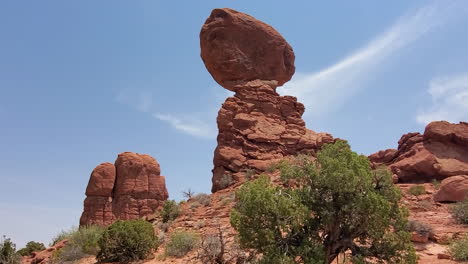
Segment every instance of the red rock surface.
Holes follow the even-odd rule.
[[[217,148],[215,148],[212,191],[216,192],[234,183],[243,181],[248,174],[264,171],[273,162],[298,153],[313,153],[323,145],[335,141],[331,135],[306,129],[305,122],[301,119],[305,107],[292,96],[281,96],[276,93],[276,88],[291,79],[294,72],[294,53],[291,47],[281,35],[270,26],[246,14],[230,9],[224,9],[214,9],[202,28],[200,35],[201,56],[208,70],[216,81],[225,88],[235,92],[234,96],[227,99],[218,113],[217,122],[219,131]]]
[[[68,242],[68,240],[63,240],[50,247],[44,250],[36,252],[33,252],[31,256],[23,257],[22,256],[21,263],[24,264],[42,264],[51,263],[48,261],[50,261],[52,257],[55,252],[56,251],[64,247]]]
[[[80,226],[93,224],[102,225],[108,225],[118,219],[125,220],[139,218],[153,213],[168,197],[164,176],[160,176],[160,167],[157,161],[149,155],[125,152],[118,155],[115,165],[110,163],[104,163],[96,167],[92,173],[86,191],[87,196],[84,202],[84,210],[80,220]]]
[[[280,86],[290,80],[295,71],[294,61],[295,57],[292,48],[280,34],[272,27],[246,14],[227,8],[221,9],[214,9],[201,29],[200,36],[201,55],[206,67],[215,80],[222,86],[230,90],[234,91],[233,82],[240,81],[247,81],[259,79],[264,80],[276,80]]]
[[[377,152],[368,157],[375,165],[382,164],[388,165],[393,173],[397,175],[400,182],[426,182],[434,179],[441,180],[451,176],[468,174],[468,123],[462,122],[458,124],[454,124],[444,121],[431,122],[427,127],[423,135],[419,133],[409,133],[402,136],[398,143],[398,149],[391,149]]]
[[[440,187],[434,196],[434,201],[439,202],[460,202],[468,198],[468,175],[461,175],[459,176],[453,176],[443,180],[441,183]]]
[[[333,142],[333,138],[330,134],[319,133],[306,129],[305,124],[301,117],[304,111],[304,106],[291,96],[279,96],[275,91],[275,83],[257,80],[243,84],[236,94],[226,100],[218,114],[217,122],[219,131],[217,148],[215,149],[212,192],[228,187],[224,177],[232,178],[232,183],[244,180],[249,171],[260,172],[266,170],[271,163],[280,160],[289,155],[294,155],[300,153],[309,153],[314,154],[323,144]]]

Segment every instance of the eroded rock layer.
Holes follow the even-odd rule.
[[[119,219],[124,220],[139,218],[150,214],[157,210],[168,197],[164,176],[160,176],[160,167],[157,161],[149,155],[126,152],[119,154],[115,164],[109,163],[103,163],[97,166],[92,173],[86,191],[86,198],[84,202],[84,210],[80,220],[80,226],[93,224],[106,226]]]
[[[301,117],[304,111],[304,106],[291,96],[279,96],[275,91],[276,83],[257,80],[238,85],[236,94],[225,101],[218,114],[217,121],[219,132],[217,140],[218,144],[214,156],[213,183],[212,188],[213,192],[224,188],[233,183],[241,181],[245,178],[246,174],[265,171],[269,165],[289,155],[295,155],[301,153],[313,153],[323,145],[334,141],[332,136],[326,133],[319,133],[306,129],[305,124]]]
[[[409,133],[402,136],[398,143],[398,149],[391,149],[380,151],[369,156],[369,158],[375,165],[382,164],[389,166],[393,173],[397,175],[399,182],[427,182],[433,180],[441,180],[451,176],[468,174],[468,123],[462,121],[458,124],[454,124],[444,121],[438,121],[428,124],[423,135],[419,133]]]

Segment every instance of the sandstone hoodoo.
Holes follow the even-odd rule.
[[[102,225],[108,225],[119,219],[123,220],[134,219],[151,214],[159,208],[168,197],[164,176],[160,176],[160,167],[158,162],[152,157],[148,155],[128,152],[119,154],[115,164],[109,163],[103,163],[97,166],[92,173],[86,191],[86,198],[84,202],[84,210],[80,220],[80,226],[93,224]]]
[[[219,132],[217,140],[218,144],[214,154],[213,184],[211,188],[213,192],[223,189],[234,183],[243,181],[250,174],[265,171],[270,164],[287,156],[302,153],[314,154],[323,144],[334,142],[333,136],[326,133],[317,133],[306,128],[302,116],[305,110],[304,105],[291,96],[281,96],[276,92],[276,88],[291,79],[294,72],[294,54],[292,48],[280,34],[270,26],[250,16],[234,10],[225,8],[213,10],[203,26],[200,34],[201,56],[209,72],[220,85],[227,89],[235,92],[234,96],[227,98],[218,114],[217,121]]]
[[[369,156],[369,158],[375,165],[382,164],[389,166],[393,173],[397,175],[399,182],[428,182],[432,180],[441,180],[451,176],[464,175],[468,175],[468,123],[462,121],[458,124],[454,124],[444,121],[439,121],[428,124],[423,135],[419,133],[409,133],[402,136],[398,143],[398,149],[391,149],[380,151]]]

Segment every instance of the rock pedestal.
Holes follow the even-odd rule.
[[[325,133],[319,133],[306,129],[302,116],[305,107],[292,96],[281,96],[276,92],[276,88],[291,79],[294,72],[294,53],[291,47],[281,35],[270,26],[246,14],[230,9],[214,9],[203,26],[200,35],[201,55],[206,67],[214,79],[224,88],[236,92],[234,96],[227,98],[218,114],[217,123],[219,131],[218,144],[214,154],[214,165],[212,183],[212,192],[223,189],[236,182],[243,181],[248,174],[265,171],[270,164],[287,156],[302,153],[315,153],[323,144],[333,142],[333,137]]]

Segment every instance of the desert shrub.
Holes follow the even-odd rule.
[[[224,247],[223,242],[217,234],[209,234],[202,239],[199,252],[198,253],[198,257],[202,262],[208,264],[223,263],[223,252],[224,250],[223,245]]]
[[[436,190],[438,190],[440,188],[441,182],[435,179],[433,179],[432,182],[433,185]]]
[[[90,255],[96,256],[100,250],[99,243],[105,228],[100,226],[90,225],[91,226],[86,226],[72,232],[68,232],[67,234],[68,243],[54,255],[54,261],[58,263],[69,261],[74,261]]]
[[[256,173],[257,172],[253,169],[248,168],[248,169],[245,170],[245,176],[247,180],[251,180],[254,176]]]
[[[22,256],[30,256],[33,252],[45,250],[46,249],[44,244],[39,242],[31,241],[27,243],[25,247],[19,250],[18,249],[18,254],[20,254]]]
[[[165,251],[167,256],[181,257],[185,255],[189,252],[196,247],[199,239],[197,235],[193,233],[184,231],[177,231],[171,234],[170,239],[166,245]]]
[[[193,196],[192,197],[191,201],[197,202],[204,206],[208,206],[210,204],[211,200],[210,195],[204,193],[200,193]]]
[[[427,234],[429,234],[429,235],[433,233],[433,229],[431,225],[419,221],[415,221],[415,220],[413,221],[409,221],[408,224],[408,231],[413,232],[415,232],[423,236]]]
[[[412,195],[418,196],[426,193],[425,186],[423,185],[415,185],[411,186],[408,190],[408,193]]]
[[[279,166],[282,185],[272,184],[267,176],[245,183],[236,193],[237,202],[231,213],[231,223],[239,235],[240,246],[245,249],[253,249],[255,255],[261,258],[259,263],[330,263],[340,254],[349,251],[353,258],[353,263],[366,263],[371,260],[377,260],[381,263],[416,263],[416,253],[410,240],[411,235],[407,230],[407,210],[399,206],[401,195],[400,191],[392,182],[391,173],[385,169],[372,171],[367,157],[353,152],[345,141],[338,140],[335,144],[326,144],[317,154],[316,159],[306,156],[299,156],[294,159],[283,161]]]
[[[456,203],[456,204],[452,206],[450,210],[452,214],[452,215],[457,222],[461,224],[468,224],[468,199],[465,199],[464,201]]]
[[[432,203],[428,200],[421,200],[416,203],[416,207],[424,210],[427,211],[431,210],[433,206]]]
[[[185,191],[182,191],[182,195],[187,199],[189,199],[187,200],[191,199],[194,194],[194,193],[190,188]]]
[[[222,189],[226,188],[233,184],[234,182],[233,178],[231,174],[224,174],[219,181],[219,184]]]
[[[2,239],[0,242],[0,264],[19,264],[21,259],[20,255],[16,252],[16,245],[12,242],[10,238],[6,238],[4,235]]]
[[[138,219],[140,220],[117,221],[108,227],[104,232],[99,240],[99,244],[100,250],[97,255],[97,259],[102,262],[114,262],[129,263],[133,261],[142,260],[146,259],[158,246],[158,242],[153,230],[153,226],[148,222]]]
[[[173,220],[179,216],[181,211],[180,209],[180,205],[179,205],[173,200],[168,200],[164,202],[163,207],[161,212],[161,216],[164,222],[172,221]]]
[[[57,235],[53,237],[52,241],[49,245],[49,246],[53,246],[59,242],[63,240],[68,239],[72,236],[71,235],[75,233],[78,229],[77,227],[73,227],[68,230],[64,230],[60,231]]]
[[[456,240],[450,244],[449,249],[450,253],[455,260],[462,261],[468,261],[468,235],[465,235],[464,237],[458,240]]]

